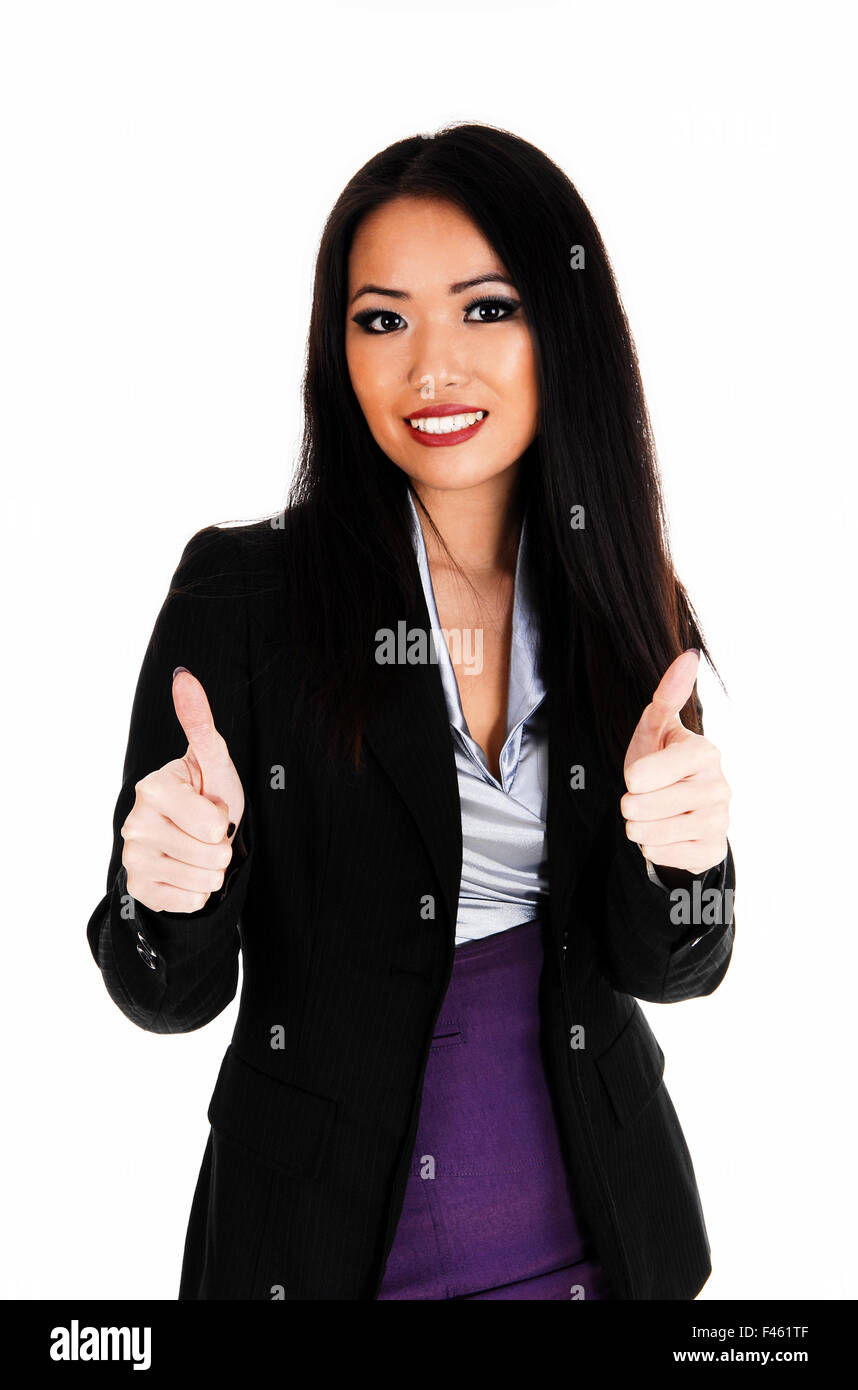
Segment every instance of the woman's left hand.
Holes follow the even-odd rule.
[[[675,659],[665,673],[634,731],[623,763],[627,791],[619,801],[629,839],[637,843],[648,861],[698,874],[720,863],[726,855],[731,791],[722,771],[720,751],[706,738],[686,729],[679,714],[692,694],[699,664],[699,653],[692,648]]]

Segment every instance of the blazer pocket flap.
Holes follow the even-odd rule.
[[[665,1063],[664,1054],[636,1000],[626,1025],[605,1052],[595,1059],[620,1124],[629,1125],[634,1121],[653,1096],[663,1079]]]
[[[247,1151],[264,1164],[294,1175],[311,1178],[318,1175],[336,1111],[336,1101],[262,1072],[243,1059],[230,1045],[224,1057],[208,1110],[208,1118],[213,1130],[222,1138]]]

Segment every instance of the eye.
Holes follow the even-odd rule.
[[[521,309],[520,301],[501,295],[492,295],[473,300],[465,308],[465,322],[486,324],[500,322],[512,317]],[[367,308],[353,315],[353,321],[368,333],[379,336],[387,335],[400,329],[406,323],[403,317],[391,309]],[[475,311],[479,311],[480,316],[475,318],[469,316]],[[381,321],[381,327],[372,326],[377,320]]]
[[[465,312],[466,316],[471,314],[475,309],[480,310],[487,309],[491,316],[472,319],[466,317],[466,321],[471,322],[488,323],[499,322],[511,317],[521,308],[520,302],[505,296],[486,296],[469,303],[466,307]]]
[[[378,335],[384,335],[389,331],[387,326],[380,328],[374,328],[370,326],[377,318],[385,321],[394,320],[404,321],[400,315],[388,309],[364,309],[353,316],[353,321],[363,328],[366,332]]]

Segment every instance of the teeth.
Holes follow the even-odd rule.
[[[484,418],[485,412],[479,411],[452,416],[438,417],[422,417],[409,420],[410,425],[421,432],[443,434],[460,431]]]

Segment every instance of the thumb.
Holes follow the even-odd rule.
[[[205,690],[201,682],[185,668],[177,667],[173,674],[172,695],[176,715],[188,740],[188,751],[197,762],[202,776],[202,786],[199,791],[204,790],[208,781],[230,764],[229,754],[224,740],[215,727],[213,716]]]
[[[699,666],[700,655],[697,649],[688,649],[673,661],[664,674],[655,691],[651,702],[645,709],[630,741],[624,763],[624,771],[640,758],[664,748],[667,735],[671,727],[680,723],[678,716],[693,692]]]

